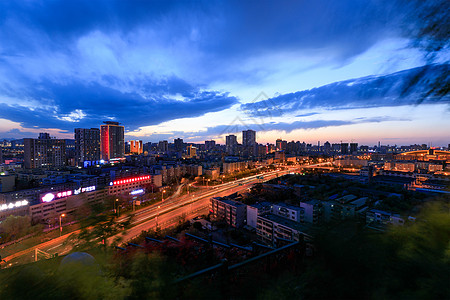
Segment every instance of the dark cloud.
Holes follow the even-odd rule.
[[[71,130],[74,126],[79,127],[97,127],[102,120],[113,119],[125,124],[130,131],[142,126],[156,124],[173,119],[200,116],[208,112],[219,111],[228,108],[237,102],[237,98],[228,96],[228,94],[211,91],[202,91],[176,78],[170,78],[166,80],[157,82],[149,81],[142,82],[136,85],[136,89],[143,93],[131,92],[124,92],[92,82],[91,83],[73,82],[64,85],[50,82],[42,83],[39,88],[30,91],[30,96],[41,102],[47,102],[49,107],[33,108],[17,105],[0,104],[0,117],[21,123],[25,127],[31,127],[37,124],[41,127]],[[187,97],[185,100],[175,100],[171,96],[177,93]],[[73,119],[78,122],[70,122],[67,118]],[[76,113],[83,114],[78,117]]]
[[[403,31],[406,13],[402,9],[403,1],[378,0],[250,1],[160,1],[86,0],[72,1],[61,0],[57,1],[0,1],[0,64],[0,117],[19,122],[24,126],[35,126],[71,130],[75,126],[97,126],[103,119],[115,119],[131,129],[179,118],[194,117],[228,108],[239,101],[226,93],[208,90],[208,84],[232,79],[249,81],[267,74],[266,66],[261,66],[261,73],[235,68],[256,57],[276,53],[309,53],[319,50],[325,52],[328,60],[344,64],[383,39],[401,36],[412,31]],[[391,98],[400,92],[396,87],[386,88],[398,82],[388,78],[372,78],[359,81],[339,83],[312,90],[282,95],[268,100],[241,106],[256,116],[280,116],[286,110],[294,111],[306,108],[347,108],[406,103],[407,96],[394,102]],[[197,74],[207,74],[206,79],[189,78],[189,69],[196,69]],[[405,94],[413,94],[403,85]],[[13,103],[5,97],[19,100]],[[410,22],[415,23],[420,18],[413,18]],[[192,59],[193,64],[183,63]]]
[[[443,103],[450,104],[450,95],[442,89],[447,89],[450,84],[450,64],[420,67],[383,76],[373,76],[333,83],[318,88],[286,94],[254,103],[242,104],[240,108],[255,117],[260,117],[276,115],[281,115],[307,109],[341,109],[364,108],[387,106],[413,105],[421,103]]]
[[[13,46],[22,46],[21,50],[30,50],[30,42],[26,35],[16,34],[14,26],[21,25],[41,33],[55,42],[53,46],[56,50],[67,47],[67,40],[72,40],[96,30],[106,33],[113,31],[125,33],[132,32],[140,28],[149,28],[163,33],[168,44],[182,38],[190,37],[194,29],[200,38],[193,38],[190,47],[197,47],[214,59],[209,62],[213,65],[223,64],[218,59],[227,59],[225,65],[234,60],[278,50],[295,51],[325,49],[330,49],[329,55],[340,60],[345,60],[363,52],[380,40],[390,36],[401,35],[399,24],[405,23],[405,3],[399,0],[359,0],[271,1],[136,1],[106,0],[92,1],[88,0],[70,1],[4,1],[0,3],[0,24],[6,29],[4,33],[8,38],[11,52],[15,50]]]

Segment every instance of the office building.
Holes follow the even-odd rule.
[[[175,151],[180,152],[182,152],[184,147],[183,146],[183,139],[179,138],[175,139],[174,140],[174,145]]]
[[[26,138],[24,140],[24,164],[25,168],[39,168],[60,167],[66,165],[65,146],[65,139],[59,139],[51,138],[48,133],[40,133],[39,137],[38,139]]]
[[[205,149],[207,150],[211,150],[215,148],[216,144],[217,143],[213,140],[209,141],[205,141]]]
[[[191,145],[190,144],[187,148],[187,157],[189,158],[193,158],[197,156],[197,148]]]
[[[229,154],[234,154],[234,150],[237,144],[237,137],[234,135],[229,135],[227,136],[226,137],[226,152]]]
[[[2,148],[0,145],[0,164],[4,163],[3,162],[3,156],[2,152]]]
[[[83,166],[85,161],[95,162],[100,160],[100,130],[97,128],[83,129],[85,128],[75,128],[75,158],[77,166]]]
[[[350,154],[356,154],[358,150],[358,143],[350,143]]]
[[[348,153],[348,143],[341,143],[340,151],[342,155],[347,155]]]
[[[108,161],[114,158],[120,158],[124,157],[125,152],[124,133],[124,126],[120,126],[118,122],[106,121],[105,124],[100,126],[101,136],[101,158]]]
[[[143,152],[143,145],[142,141],[138,140],[132,140],[128,143],[130,143],[130,153],[135,154],[142,154]]]
[[[158,146],[158,151],[161,152],[168,152],[168,141],[164,140],[165,141],[159,141]]]
[[[256,132],[252,130],[245,130],[247,131],[242,131],[242,143],[244,147],[256,146]]]

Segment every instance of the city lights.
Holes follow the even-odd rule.
[[[152,177],[148,175],[147,176],[143,176],[132,178],[120,180],[115,181],[111,182],[110,181],[110,186],[116,185],[125,184],[131,183],[138,182],[145,180],[148,180]]]
[[[28,205],[30,203],[26,200],[23,200],[19,201],[14,202],[16,203],[2,204],[0,207],[0,211],[9,210],[7,209],[12,209]]]

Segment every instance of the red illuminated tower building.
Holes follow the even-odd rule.
[[[115,158],[120,158],[124,157],[125,150],[124,137],[124,126],[120,126],[118,122],[106,121],[105,124],[100,126],[101,136],[101,158],[104,160],[109,160]]]

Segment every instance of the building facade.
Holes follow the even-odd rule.
[[[74,130],[75,138],[75,157],[77,166],[84,166],[84,161],[95,162],[100,160],[100,130],[97,128],[83,129],[85,128],[77,128]]]
[[[128,143],[130,143],[130,153],[134,154],[138,154],[138,155],[143,153],[143,144],[141,140],[132,140]]]
[[[246,224],[247,207],[248,206],[240,202],[224,198],[217,197],[215,198],[211,198],[211,209],[213,217],[216,219],[224,220],[229,225],[233,227],[238,228]]]
[[[41,133],[38,139],[26,138],[24,140],[24,166],[28,169],[39,168],[60,167],[66,165],[66,158],[65,154],[66,152],[64,139],[57,139],[51,138],[48,133]]]
[[[242,131],[242,143],[244,147],[256,146],[256,132],[252,130],[245,130],[247,131]]]
[[[124,133],[124,126],[120,126],[118,122],[106,121],[105,124],[100,126],[101,136],[101,159],[108,161],[114,158],[120,158],[124,157],[125,152]]]

